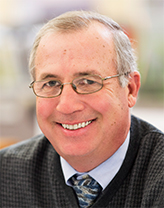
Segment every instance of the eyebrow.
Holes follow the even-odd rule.
[[[42,75],[41,73],[40,79],[43,80],[47,79],[48,78],[55,78],[55,79],[60,77],[58,76],[53,74],[47,73],[43,73]]]
[[[73,74],[73,77],[86,76],[86,75],[99,74],[96,70],[88,70],[81,72],[77,72]],[[60,76],[53,74],[47,73],[43,73],[42,75],[41,73],[40,80],[44,80],[49,78],[53,78],[58,79],[60,80]]]
[[[87,71],[79,72],[75,73],[74,75],[75,77],[82,76],[91,75],[96,74],[100,74],[95,70],[85,70]]]

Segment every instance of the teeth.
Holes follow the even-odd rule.
[[[91,123],[91,121],[86,121],[88,122],[84,122],[72,125],[66,124],[62,124],[63,128],[71,130],[76,130],[80,128],[84,128],[85,127]]]

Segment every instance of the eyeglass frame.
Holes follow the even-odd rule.
[[[81,77],[85,77],[85,75],[77,77],[72,80],[72,82],[62,83],[61,81],[57,80],[49,80],[52,81],[58,81],[61,85],[60,89],[60,93],[57,95],[48,97],[42,96],[37,95],[34,89],[34,87],[33,87],[35,82],[47,81],[45,80],[32,81],[29,86],[29,88],[32,88],[34,93],[37,97],[46,98],[51,98],[58,97],[62,93],[64,85],[71,84],[73,90],[78,94],[91,94],[99,91],[103,88],[104,84],[103,86],[103,81],[105,81],[105,80],[113,78],[122,76],[123,75],[127,76],[130,72],[124,72],[126,73],[117,74],[112,76],[108,76],[104,78],[103,78],[99,75],[94,74],[86,75],[86,77],[89,76],[89,77],[92,76],[96,76],[100,77],[102,81],[102,85],[101,88],[95,91],[87,93],[81,93],[77,91],[76,92],[76,87],[73,83],[74,80],[79,78]]]

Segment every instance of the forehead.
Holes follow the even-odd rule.
[[[43,37],[41,40],[37,50],[35,62],[36,74],[44,72],[48,73],[52,70],[52,73],[74,73],[73,68],[75,68],[77,74],[77,71],[82,72],[81,70],[101,70],[101,72],[97,71],[97,74],[103,75],[100,73],[104,71],[103,70],[111,68],[112,64],[114,68],[115,58],[116,56],[114,46],[112,33],[104,26],[96,23],[88,28],[73,32],[63,33],[58,32],[50,33]]]

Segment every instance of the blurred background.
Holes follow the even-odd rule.
[[[50,19],[70,10],[92,10],[108,16],[112,18],[116,21],[124,28],[131,39],[134,48],[136,49],[138,57],[138,67],[142,77],[142,84],[138,100],[136,106],[132,109],[132,113],[148,121],[163,131],[164,131],[164,0],[0,0],[0,148],[19,141],[27,139],[40,133],[36,120],[35,111],[35,97],[32,92],[28,87],[31,80],[28,70],[28,64],[29,54],[36,34],[43,24]]]

